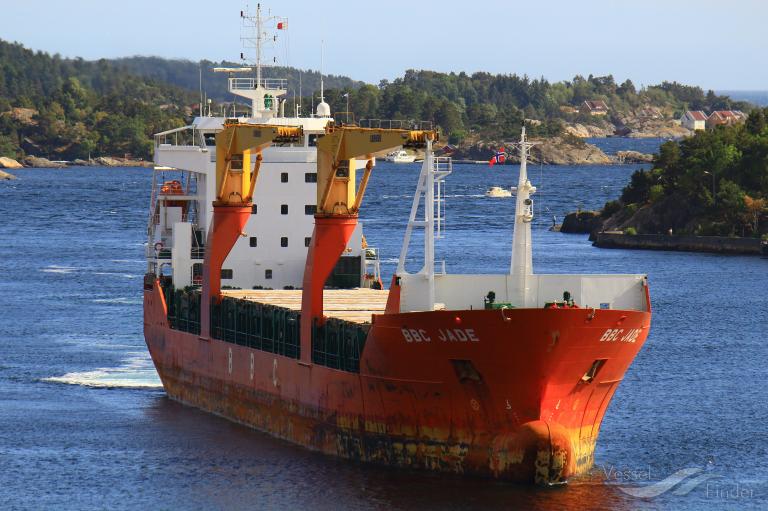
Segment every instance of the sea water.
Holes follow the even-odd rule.
[[[84,168],[18,170],[18,180],[0,183],[0,487],[0,509],[517,509],[707,509],[762,508],[768,501],[768,401],[766,397],[768,260],[755,257],[592,248],[586,236],[554,233],[547,229],[571,210],[596,208],[617,197],[638,165],[592,166],[529,166],[530,180],[535,184],[534,267],[539,273],[648,273],[654,312],[650,336],[619,388],[607,412],[598,443],[593,474],[558,488],[536,488],[481,480],[369,466],[320,455],[171,401],[165,396],[144,345],[142,330],[142,274],[151,169]],[[509,269],[514,198],[490,199],[483,195],[488,187],[517,185],[517,166],[456,165],[445,187],[445,237],[438,242],[436,254],[450,272],[504,273]],[[420,165],[381,163],[374,169],[361,214],[369,244],[380,249],[385,283],[395,267]],[[419,237],[414,239],[408,268],[418,269]]]

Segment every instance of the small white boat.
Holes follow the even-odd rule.
[[[410,155],[404,150],[400,150],[389,153],[384,159],[389,162],[400,163],[413,163],[416,158],[414,155]]]
[[[485,192],[485,196],[490,197],[497,198],[512,197],[512,191],[501,187],[495,186],[490,188]]]

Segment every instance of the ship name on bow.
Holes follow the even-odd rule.
[[[607,329],[600,339],[600,342],[611,342],[615,341],[622,342],[635,343],[640,334],[641,329],[631,329],[626,331],[623,329]]]
[[[454,328],[450,329],[438,329],[437,339],[443,342],[480,342],[473,328],[469,328],[459,329],[461,328]],[[416,329],[402,328],[401,331],[404,338],[408,343],[419,342],[431,342],[432,338],[425,329]]]

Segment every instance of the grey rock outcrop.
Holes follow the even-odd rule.
[[[38,157],[34,156],[27,156],[24,160],[24,164],[26,167],[39,168],[62,168],[66,166],[65,163],[53,162],[45,158]]]
[[[578,233],[585,234],[590,233],[601,228],[603,221],[599,211],[581,211],[569,213],[565,217],[559,232],[565,233]]]
[[[532,160],[538,163],[561,165],[592,164],[609,164],[613,162],[610,157],[597,147],[579,140],[574,140],[564,137],[556,137],[542,140],[539,144],[534,146],[531,151]]]
[[[624,163],[651,163],[655,155],[643,153],[636,151],[628,150],[626,151],[617,151],[616,156],[618,161]]]

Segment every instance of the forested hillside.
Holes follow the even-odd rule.
[[[612,77],[576,76],[572,81],[550,82],[544,78],[534,79],[513,74],[497,75],[482,72],[471,74],[408,70],[404,76],[391,82],[383,81],[377,86],[367,85],[354,90],[328,90],[325,97],[335,111],[346,111],[346,99],[342,94],[350,92],[350,109],[358,117],[409,118],[434,121],[457,142],[471,134],[482,139],[490,137],[498,139],[516,136],[524,119],[540,120],[542,125],[534,126],[536,135],[553,135],[559,132],[564,122],[622,125],[634,118],[645,115],[644,109],[655,108],[662,118],[675,118],[688,109],[700,110],[731,109],[749,110],[750,105],[695,87],[672,82],[638,89],[629,79],[618,85]],[[596,117],[572,111],[586,100],[604,100],[610,109],[606,117]]]
[[[196,101],[196,95],[177,87],[128,74],[106,60],[92,62],[79,59],[72,60],[26,49],[21,45],[0,41],[0,155],[16,157],[31,154],[56,159],[86,158],[90,155],[121,155],[129,153],[136,157],[151,157],[151,135],[156,132],[183,125],[189,112],[185,107]]]
[[[193,91],[199,91],[200,83],[200,71],[202,71],[202,86],[207,97],[219,102],[229,102],[234,99],[227,89],[226,74],[214,73],[214,67],[241,67],[240,63],[226,62],[214,62],[206,60],[195,62],[184,60],[172,60],[155,57],[133,56],[108,61],[118,68],[134,75],[146,77]],[[291,67],[263,67],[263,78],[283,78],[288,80],[289,88],[289,96],[298,95],[300,82],[302,95],[310,96],[320,89],[320,72],[310,70],[302,70]],[[326,89],[354,89],[364,85],[364,82],[356,81],[344,76],[324,75],[324,85]]]
[[[0,41],[0,155],[19,157],[29,154],[56,159],[70,159],[104,155],[151,157],[151,134],[190,122],[199,102],[199,71],[203,69],[203,85],[208,97],[215,100],[211,108],[215,115],[227,111],[225,103],[235,100],[226,91],[226,75],[214,74],[211,68],[232,63],[194,62],[145,57],[92,61],[68,59],[26,49],[22,45]],[[535,137],[559,135],[565,124],[579,123],[600,127],[612,135],[614,128],[650,114],[669,121],[686,109],[749,109],[750,105],[694,87],[668,82],[638,90],[630,80],[617,84],[612,77],[578,76],[571,81],[555,82],[510,74],[494,75],[487,73],[444,73],[408,70],[403,77],[373,85],[338,76],[325,77],[326,99],[340,120],[348,105],[356,120],[367,118],[426,120],[434,122],[451,142],[476,142],[516,138],[525,119]],[[314,108],[312,94],[319,86],[319,73],[288,68],[266,68],[265,77],[289,78],[288,112],[293,113],[301,73],[304,116]],[[586,100],[603,100],[610,108],[607,116],[592,116],[577,109]]]
[[[635,172],[619,200],[607,203],[602,213],[607,220],[603,228],[612,229],[618,228],[637,233],[667,233],[669,228],[676,232],[702,235],[745,236],[758,236],[768,232],[768,124],[768,108],[754,110],[744,124],[697,132],[694,136],[679,142],[668,142],[662,145],[651,170]]]

